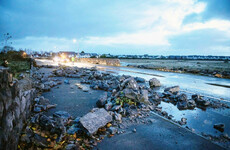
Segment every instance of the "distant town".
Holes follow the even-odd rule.
[[[91,53],[87,53],[83,51],[80,52],[68,51],[50,52],[52,51],[46,52],[48,51],[34,51],[27,49],[21,51],[24,51],[29,55],[36,58],[37,57],[50,57],[55,56],[59,54],[64,54],[69,57],[86,58],[109,58],[128,59],[165,59],[184,60],[219,60],[228,61],[230,60],[230,56],[220,56],[206,55],[208,56],[202,55],[171,55],[167,56],[159,55],[151,55],[147,54],[141,55],[119,55],[105,54]],[[6,52],[11,50],[15,50],[10,46],[6,46],[0,51],[2,52]],[[19,50],[20,52],[20,49]]]
[[[110,58],[127,59],[168,59],[185,60],[230,60],[230,56],[214,56],[210,55],[206,56],[200,55],[186,55],[188,56],[182,55],[171,55],[167,56],[159,55],[150,55],[146,54],[142,55],[118,55],[104,54],[90,53],[86,53],[83,51],[79,53],[67,51],[62,51],[58,52],[47,52],[41,53],[35,52],[31,55],[34,57],[51,57],[59,54],[63,54],[63,53],[69,57],[71,57],[75,56],[79,58]]]

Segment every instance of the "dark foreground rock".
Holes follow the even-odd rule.
[[[31,109],[35,95],[35,89],[31,89],[31,81],[26,80],[29,82],[20,82],[19,84],[18,80],[12,78],[12,74],[10,74],[8,69],[6,68],[0,68],[0,149],[13,150],[17,149],[18,139],[19,141],[19,136],[26,120],[27,120],[31,113]],[[26,87],[27,83],[28,84],[27,88],[23,88],[21,89],[18,87]],[[24,85],[19,85],[22,84]]]

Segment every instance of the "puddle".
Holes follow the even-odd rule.
[[[174,118],[176,121],[180,121],[182,117],[187,118],[187,124],[183,126],[189,126],[187,127],[195,129],[195,132],[200,134],[203,132],[207,134],[215,135],[219,135],[222,134],[221,132],[213,128],[213,125],[219,123],[224,123],[225,125],[225,131],[222,133],[228,133],[226,134],[230,135],[230,119],[229,110],[225,110],[208,108],[205,110],[199,109],[201,108],[196,108],[193,110],[180,110],[174,105],[170,103],[163,102],[162,101],[160,105],[157,106],[162,107],[162,111],[166,111],[170,116],[170,114],[174,116]],[[225,114],[227,115],[223,115],[223,112],[227,113]]]

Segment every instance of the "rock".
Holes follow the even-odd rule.
[[[192,99],[196,102],[197,105],[206,107],[210,105],[210,102],[207,101],[203,99],[203,97],[199,95],[195,94],[196,95],[192,95]]]
[[[213,124],[215,125],[213,127],[221,132],[224,132],[225,124],[221,123],[217,124]]]
[[[82,89],[84,87],[79,83],[74,84],[80,89]]]
[[[137,91],[139,88],[138,84],[137,83],[134,79],[134,78],[131,77],[125,80],[121,83],[121,87],[122,89],[126,88],[130,89],[135,90]]]
[[[77,145],[73,144],[68,144],[67,146],[66,144],[65,150],[78,150],[79,148]]]
[[[71,117],[71,116],[68,112],[64,111],[58,111],[54,113],[53,116],[59,118],[63,118],[70,119]]]
[[[210,105],[210,102],[207,101],[202,99],[196,99],[195,101],[197,105],[203,106],[206,107]]]
[[[178,93],[180,89],[180,87],[178,86],[175,86],[166,88],[165,89],[164,91],[167,92],[168,91],[174,94]]]
[[[78,117],[73,120],[73,124],[79,124],[80,122],[80,117]]]
[[[136,128],[135,129],[134,127],[133,132],[136,133]]]
[[[37,134],[35,134],[33,138],[33,142],[36,146],[40,147],[44,147],[42,148],[47,147],[48,147],[49,141],[48,143],[46,138],[41,136]]]
[[[112,90],[112,95],[114,96],[117,92],[117,90],[115,89]]]
[[[114,116],[115,120],[121,122],[122,120],[122,115],[118,113],[115,112]]]
[[[135,77],[135,80],[140,83],[145,83],[145,79],[140,77]]]
[[[75,126],[77,125],[72,125],[67,131],[67,133],[72,135],[76,133],[81,129]]]
[[[166,111],[162,111],[162,115],[164,116],[168,116],[168,113]]]
[[[111,109],[113,105],[111,102],[107,102],[107,104],[105,104],[105,108],[107,111],[111,110]]]
[[[105,103],[106,105],[107,99],[107,93],[103,94],[105,95],[102,95],[96,103],[97,107],[101,108],[104,107]]]
[[[192,109],[196,107],[196,104],[194,100],[189,100],[188,99],[187,104],[188,109]]]
[[[20,89],[20,90],[25,91],[32,89],[32,83],[31,79],[30,79],[26,77],[22,77],[24,78],[18,81],[18,85]]]
[[[112,134],[116,134],[117,132],[117,128],[113,127],[109,127],[108,130],[109,133]]]
[[[38,104],[41,105],[46,105],[50,104],[50,101],[42,96],[40,98],[39,96]]]
[[[69,80],[65,79],[64,82],[64,83],[69,84],[70,84]]]
[[[22,72],[19,76],[19,78],[23,79],[24,77],[25,79],[25,76]]]
[[[177,97],[179,101],[187,101],[187,95],[183,93],[184,94],[181,94]]]
[[[111,110],[114,111],[118,111],[121,107],[122,109],[121,105],[114,105]]]
[[[187,101],[180,101],[178,102],[177,103],[177,107],[179,110],[183,110],[187,109]]]
[[[64,111],[58,111],[54,113],[53,116],[54,118],[61,119],[65,125],[71,117],[71,116],[68,112]]]
[[[39,107],[35,106],[33,110],[33,112],[38,113],[42,111],[41,107]]]
[[[130,89],[127,88],[123,90],[124,96],[128,98],[133,100],[137,100],[138,96],[138,93],[133,91],[134,90]]]
[[[151,88],[156,87],[162,86],[161,85],[161,84],[159,80],[155,78],[153,78],[149,80],[149,84]]]
[[[180,125],[185,125],[187,123],[187,119],[185,118],[181,118],[181,121],[179,121]]]
[[[141,97],[139,101],[145,103],[145,104],[149,104],[150,103],[148,99],[148,90],[141,90]]]
[[[193,96],[192,94],[192,99],[196,101],[198,99],[202,99],[202,96],[198,95],[199,94],[194,94]]]
[[[84,87],[82,88],[83,92],[88,92],[90,90],[86,87]]]
[[[228,134],[226,133],[224,133],[223,136],[225,139],[230,140],[230,138]]]
[[[101,108],[94,111],[95,112],[90,112],[85,115],[84,116],[80,118],[80,122],[87,131],[91,134],[92,134],[96,133],[99,128],[103,127],[108,123],[112,121],[112,116],[103,108]]]
[[[52,120],[48,117],[45,115],[41,115],[39,118],[39,125],[46,130],[52,130],[50,129],[54,128],[54,124]]]
[[[99,80],[101,80],[103,78],[102,73],[99,72],[99,71],[95,71],[97,72],[94,72],[93,76],[95,76],[93,77]]]

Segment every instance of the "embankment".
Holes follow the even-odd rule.
[[[27,119],[30,115],[32,105],[32,101],[35,96],[35,89],[31,89],[24,91],[23,92],[20,88],[20,82],[12,77],[12,74],[10,74],[8,69],[6,68],[0,68],[0,149],[9,150],[13,150],[17,149],[18,142],[20,133]]]

